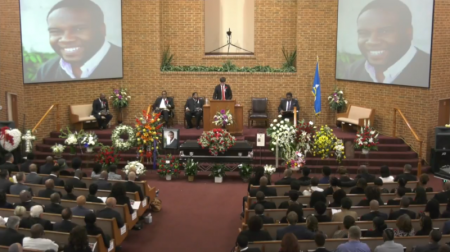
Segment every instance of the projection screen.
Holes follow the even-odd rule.
[[[22,39],[23,75],[25,84],[38,83],[72,81],[91,79],[123,78],[122,45],[122,27],[121,0],[47,0],[43,1],[29,0],[20,0],[21,30]]]
[[[339,0],[336,69],[336,79],[395,85],[399,85],[429,88],[433,23],[434,0]]]

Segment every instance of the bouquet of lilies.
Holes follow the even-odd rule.
[[[343,110],[348,102],[345,99],[343,90],[335,86],[335,90],[333,92],[330,96],[328,96],[329,105],[331,110],[339,112]]]
[[[269,176],[275,173],[276,169],[274,166],[270,165],[265,165],[264,168],[264,174],[269,175]]]
[[[65,146],[60,144],[56,144],[52,146],[51,145],[52,152],[55,154],[60,154],[64,151],[65,147]]]
[[[226,110],[221,110],[221,111],[216,113],[216,115],[214,115],[214,119],[213,123],[218,126],[223,126],[232,125],[233,123],[233,117],[229,110],[225,111]]]
[[[377,146],[378,144],[378,137],[379,133],[370,126],[370,120],[366,121],[365,119],[364,123],[364,127],[361,127],[360,132],[356,135],[355,144],[355,149],[376,150],[378,150]]]
[[[114,89],[112,95],[109,97],[111,98],[113,107],[118,108],[123,108],[127,107],[131,98],[132,97],[128,95],[128,92],[126,88],[119,87],[121,88],[117,89]]]

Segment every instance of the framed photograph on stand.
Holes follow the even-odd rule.
[[[262,147],[266,146],[265,145],[265,133],[257,133],[257,135],[256,140],[257,138],[256,146],[259,147],[260,151],[259,149],[260,157],[260,166],[262,163]]]
[[[179,129],[171,128],[164,128],[163,133],[163,138],[164,136],[163,143],[163,148],[167,150],[174,150],[178,149],[179,145]]]

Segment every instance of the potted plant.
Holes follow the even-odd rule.
[[[188,180],[189,182],[193,182],[196,175],[198,171],[198,162],[194,162],[193,159],[188,159],[186,164],[185,165],[185,175],[188,176]]]
[[[251,165],[247,164],[242,164],[238,165],[240,175],[244,182],[248,182],[249,179],[252,174],[253,170]]]
[[[275,173],[276,171],[276,167],[275,167],[271,165],[265,165],[264,168],[264,174],[268,179],[270,185],[271,178],[271,175]]]
[[[169,154],[170,155],[160,157],[158,160],[158,169],[157,171],[160,177],[165,177],[169,182],[172,178],[173,177],[177,177],[180,173],[180,169],[179,159]]]
[[[61,131],[60,130],[61,134],[59,137],[61,138],[65,138],[64,144],[65,142],[66,146],[69,146],[70,148],[70,153],[73,155],[77,154],[76,153],[76,147],[79,143],[80,145],[81,136],[85,135],[83,130],[73,132],[67,127],[65,131],[62,128]]]
[[[364,154],[368,154],[370,150],[378,150],[377,146],[378,144],[378,137],[379,133],[370,126],[370,120],[367,121],[367,123],[365,119],[364,123],[364,127],[361,127],[360,132],[356,135],[355,144],[355,149],[362,149],[362,153]]]
[[[336,86],[333,92],[328,98],[329,105],[331,110],[336,112],[337,113],[338,113],[344,110],[348,102],[347,101],[344,97],[344,93],[343,90]]]
[[[80,137],[80,144],[81,144],[86,148],[86,152],[88,153],[92,153],[95,146],[97,146],[98,140],[98,139],[97,135],[93,132],[88,132],[90,133],[86,133],[81,136]]]
[[[118,109],[119,110],[118,123],[121,124],[123,120],[123,118],[122,109],[127,107],[129,105],[129,101],[132,97],[128,95],[128,92],[126,88],[121,87],[118,89],[114,89],[112,95],[109,97],[111,98],[113,107]]]
[[[55,155],[55,158],[61,158],[61,155],[65,148],[65,146],[60,144],[56,144],[52,146],[51,147],[52,151]]]
[[[344,146],[341,140],[336,137],[331,128],[326,125],[325,126],[321,126],[320,130],[317,131],[314,136],[314,142],[312,150],[314,156],[319,156],[323,159],[329,158],[334,156],[339,164],[343,161],[341,160],[346,158],[344,151]]]
[[[215,180],[215,183],[222,183],[223,181],[223,177],[225,176],[225,172],[229,170],[228,169],[225,165],[221,164],[216,164],[211,168],[211,172],[210,176],[214,176]]]

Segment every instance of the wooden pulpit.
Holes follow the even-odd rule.
[[[235,100],[211,100],[209,104],[205,104],[203,107],[203,117],[204,131],[209,131],[215,128],[221,128],[221,126],[217,126],[213,123],[214,119],[214,115],[222,110],[229,110],[233,117],[233,124],[226,127],[227,131],[234,135],[243,135],[243,106],[237,105]]]

